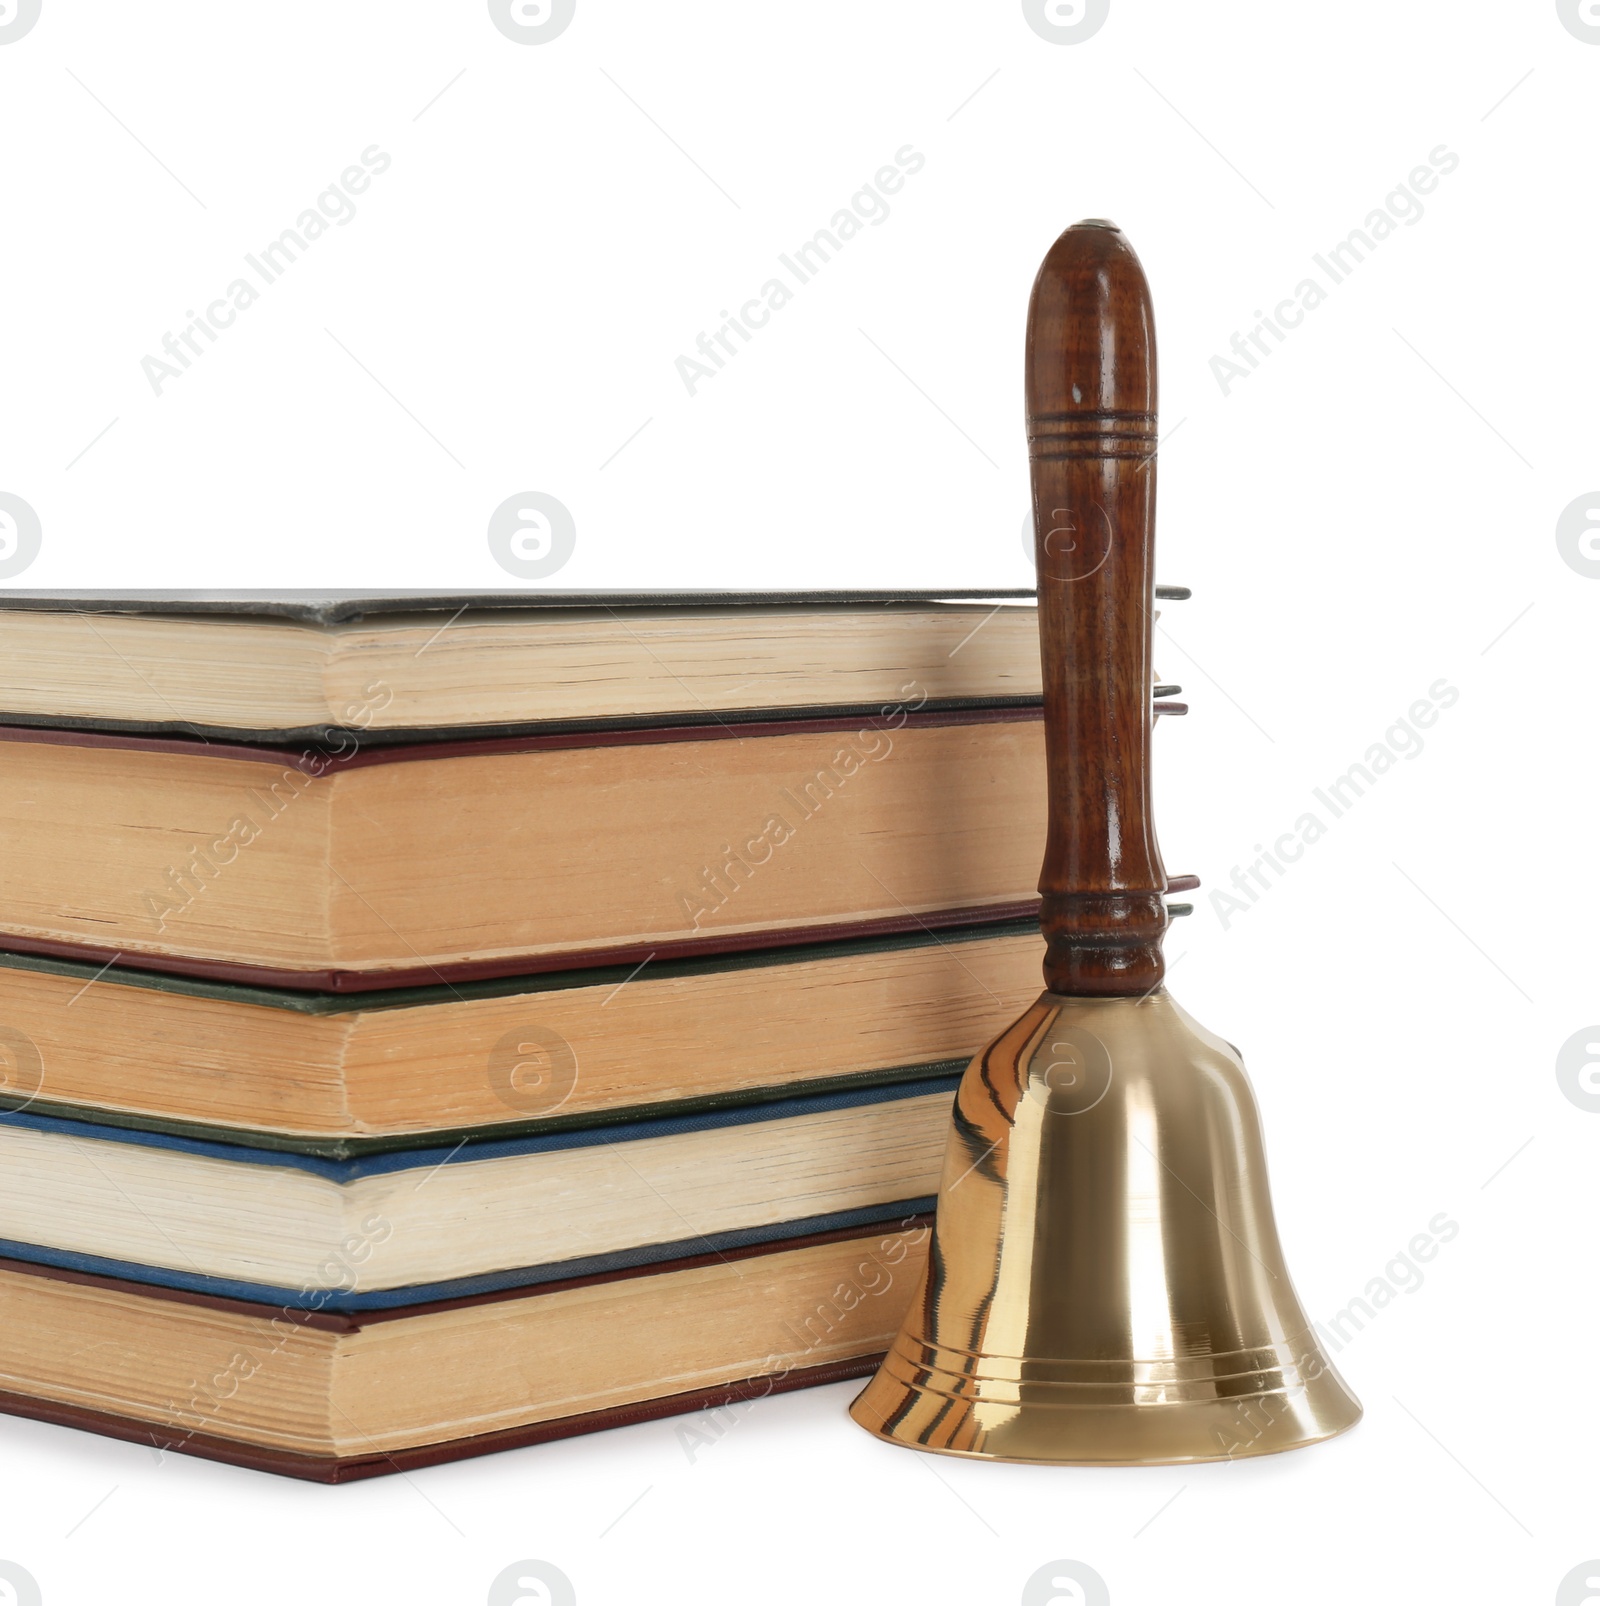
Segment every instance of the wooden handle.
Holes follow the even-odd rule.
[[[1047,988],[1068,996],[1136,996],[1158,987],[1164,975],[1165,877],[1151,819],[1150,768],[1156,401],[1155,336],[1150,294],[1139,260],[1119,230],[1099,219],[1066,229],[1047,253],[1032,289],[1027,330],[1026,391],[1037,566],[1049,800],[1048,842],[1040,882]]]

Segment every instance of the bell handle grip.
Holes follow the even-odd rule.
[[[1026,332],[1026,407],[1036,554],[1049,804],[1047,845],[1039,885],[1047,949],[1043,972],[1049,991],[1066,996],[1128,996],[1150,993],[1163,981],[1166,884],[1151,813],[1150,771],[1156,415],[1156,357],[1152,303],[1142,266],[1118,228],[1098,219],[1067,228],[1047,253],[1033,287]]]

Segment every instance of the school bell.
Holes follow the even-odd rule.
[[[1155,345],[1151,299],[1139,259],[1115,225],[1092,219],[1067,228],[1043,259],[1029,305],[1025,389],[1036,539],[1049,805],[1048,840],[1041,879],[1045,993],[969,1065],[956,1095],[928,1264],[900,1333],[850,1415],[879,1438],[921,1450],[992,1460],[1119,1465],[1214,1461],[1302,1447],[1352,1427],[1362,1410],[1323,1352],[1290,1282],[1274,1222],[1257,1108],[1238,1051],[1191,1019],[1163,986],[1167,883],[1153,829],[1149,797],[1156,409]]]

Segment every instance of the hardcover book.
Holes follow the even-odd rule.
[[[928,1217],[904,1214],[885,1223],[678,1259],[662,1264],[382,1312],[332,1314],[147,1287],[104,1276],[0,1260],[0,1410],[148,1445],[322,1482],[349,1481],[687,1412],[720,1412],[781,1392],[870,1374],[895,1331],[927,1254]],[[686,1449],[711,1439],[691,1421],[681,1425]]]
[[[597,1122],[676,1115],[959,1071],[988,1030],[1037,993],[1042,943],[1035,920],[1026,919],[627,966],[345,995],[258,988],[0,952],[0,1107],[341,1158],[399,1146],[446,1146],[475,1137],[554,1131]]]
[[[704,723],[802,709],[865,714],[914,697],[932,707],[1038,701],[1041,682],[1032,592],[643,593],[639,592],[368,593],[291,591],[63,593],[0,592],[0,722],[312,740],[358,730],[368,742],[569,723]]]
[[[874,1222],[926,1208],[936,1187],[957,1073],[732,1108],[438,1148],[408,1148],[338,1160],[13,1111],[0,1115],[0,1256],[177,1288],[312,1310],[384,1309],[567,1278]]]
[[[1044,818],[1040,711],[1030,708],[712,726],[670,727],[361,748],[340,759],[250,745],[0,727],[8,794],[0,819],[0,947],[327,991],[458,980],[958,923],[1032,909]]]

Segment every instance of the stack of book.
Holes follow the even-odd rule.
[[[369,1475],[866,1373],[897,1329],[923,1256],[953,1087],[970,1054],[1039,991],[1036,892],[1045,810],[1036,616],[1028,594],[906,596],[116,594],[42,596],[0,595],[0,1155],[0,1410],[327,1482]]]

